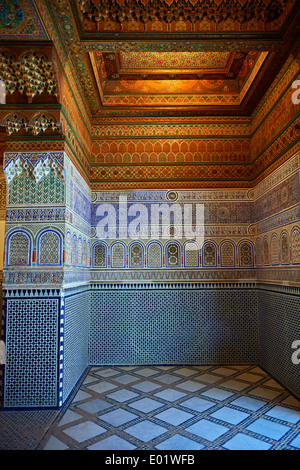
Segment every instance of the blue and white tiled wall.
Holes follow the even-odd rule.
[[[299,351],[300,331],[300,301],[299,288],[295,289],[291,287],[268,285],[258,285],[258,292],[259,330],[260,342],[260,363],[262,367],[295,395],[300,398],[300,371],[299,352],[297,353],[297,361],[293,361],[293,354],[297,351],[291,346],[297,341]]]
[[[60,294],[59,289],[29,290],[30,289],[18,290],[6,290],[6,314],[4,330],[4,338],[6,346],[6,359],[3,389],[3,406],[9,408],[46,407],[57,407],[61,383],[59,379],[59,349],[60,339],[58,326],[60,319]]]
[[[257,272],[257,279],[262,282],[269,282],[299,285],[300,281],[300,188],[299,155],[296,155],[258,185],[251,192],[255,208],[252,228],[254,236]]]
[[[223,288],[212,284],[209,289],[205,284],[176,284],[171,288],[163,284],[149,285],[137,285],[123,284],[109,287],[92,285],[90,305],[89,360],[91,365],[174,364],[220,364],[255,363],[259,362],[259,347],[257,293],[254,285],[244,286],[234,285],[230,288]]]
[[[89,293],[87,287],[68,289],[64,291],[63,304],[64,302],[63,315],[63,326],[62,324],[63,333],[62,337],[63,341],[62,381],[63,385],[62,394],[62,403],[66,400],[75,385],[89,364],[88,350],[89,334]]]
[[[116,238],[112,239],[97,239],[98,206],[111,203],[118,216],[118,192],[92,192],[66,156],[54,151],[48,160],[50,171],[55,160],[62,168],[62,172],[48,172],[34,184],[40,185],[38,192],[27,173],[26,158],[7,169],[7,180],[10,187],[7,210],[4,286],[6,290],[6,308],[5,331],[8,355],[5,373],[3,405],[7,407],[59,407],[65,401],[87,365],[118,364],[203,364],[258,363],[299,396],[300,370],[290,362],[290,340],[300,339],[298,327],[299,309],[299,156],[295,156],[254,189],[186,191],[138,191],[126,193],[128,206],[141,203],[150,211],[153,204],[162,203],[200,203],[205,205],[205,239],[202,248],[187,254],[187,240],[174,238],[149,240]],[[31,154],[32,167],[47,156]],[[18,156],[6,154],[7,162],[16,161]],[[290,285],[290,291],[284,290],[284,285]]]
[[[61,152],[6,155],[6,175],[8,186],[8,202],[6,216],[6,236],[4,274],[4,287],[6,291],[4,335],[7,353],[2,389],[3,393],[3,406],[7,408],[52,407],[56,408],[62,405],[88,364],[88,295],[84,290],[84,283],[77,281],[85,278],[85,274],[89,269],[89,253],[88,249],[90,233],[89,216],[89,189],[65,154]],[[82,250],[76,243],[76,262],[69,266],[65,262],[65,241],[67,233],[71,233],[76,241],[82,241]],[[76,289],[76,284],[83,284],[81,288]],[[83,208],[78,208],[78,200]],[[65,290],[66,278],[68,285]]]
[[[253,228],[255,233],[256,271],[258,298],[260,344],[260,365],[297,396],[300,397],[300,365],[292,361],[293,350],[292,346],[294,342],[300,340],[300,202],[299,155],[296,155],[259,184],[252,192],[255,203],[254,221]]]

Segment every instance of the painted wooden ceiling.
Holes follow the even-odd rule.
[[[274,79],[291,50],[295,37],[299,20],[299,2],[294,0],[102,0],[44,0],[52,14],[53,21],[60,32],[62,42],[75,67],[85,101],[92,120],[107,116],[176,117],[193,116],[250,116]],[[14,0],[14,3],[1,0],[2,7],[0,17],[4,40],[48,41],[46,30],[39,21],[37,11],[40,5],[29,0]]]
[[[298,4],[293,0],[262,1],[258,0],[78,0],[70,2],[70,10],[80,46],[75,53],[81,52],[80,73],[83,82],[90,91],[90,106],[93,117],[131,115],[152,116],[219,115],[250,115],[280,69],[289,52],[295,30],[295,13]],[[55,10],[59,21],[59,8]]]

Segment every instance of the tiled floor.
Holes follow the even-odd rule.
[[[56,418],[36,448],[49,450],[66,449],[129,450],[146,449],[158,450],[245,449],[281,449],[300,450],[300,403],[261,369],[256,366],[153,366],[149,367],[137,366],[135,367],[94,367],[87,371],[82,383]]]

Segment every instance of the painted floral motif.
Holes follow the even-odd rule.
[[[161,248],[160,244],[156,242],[151,242],[148,248],[148,267],[160,267],[162,263],[161,254]]]
[[[234,247],[232,243],[228,242],[224,242],[221,246],[221,260],[222,266],[234,266],[235,262],[234,261]]]
[[[124,267],[124,259],[125,253],[123,245],[119,243],[117,243],[113,245],[112,250],[112,259],[111,263],[112,267]]]
[[[39,242],[39,265],[60,265],[60,253],[61,247],[59,235],[52,231],[48,231],[41,235]]]
[[[293,263],[300,263],[300,231],[297,229],[296,228],[293,232],[292,237],[292,249],[293,259]]]
[[[269,249],[268,240],[266,239],[264,239],[263,246],[263,257],[264,265],[268,265],[269,263]]]
[[[281,263],[284,264],[288,264],[289,262],[289,243],[288,239],[287,234],[283,233],[281,239]]]
[[[247,242],[243,242],[240,247],[240,265],[243,266],[252,266],[253,263],[252,250],[251,244]]]
[[[188,242],[185,246],[184,255],[185,253],[185,266],[190,267],[197,267],[199,264],[199,252],[198,248],[196,244],[191,242]]]
[[[122,66],[125,68],[164,68],[162,69],[171,68],[200,68],[209,67],[224,68],[229,58],[230,53],[226,52],[174,52],[171,54],[167,52],[131,52],[120,52]]]
[[[97,244],[94,248],[94,267],[106,267],[106,249],[104,244]]]
[[[179,248],[177,244],[174,244],[172,243],[168,245],[167,250],[167,265],[170,266],[179,266],[180,262],[179,261]]]
[[[130,246],[130,263],[131,267],[142,267],[143,265],[143,249],[141,245],[137,243],[134,244]]]
[[[212,243],[206,243],[203,248],[203,265],[206,266],[214,266],[216,263],[216,248],[214,244]]]
[[[17,232],[10,237],[8,251],[8,265],[12,265],[25,266],[29,264],[29,258],[30,242],[29,238],[25,233],[21,232]]]
[[[0,0],[0,26],[6,29],[11,30],[15,29],[23,22],[24,18],[23,11],[20,4],[18,0]]]

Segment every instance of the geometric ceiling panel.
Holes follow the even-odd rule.
[[[287,58],[293,45],[300,0],[51,0],[49,4],[77,72],[92,119],[105,116],[170,117],[197,116],[250,116]]]
[[[179,71],[183,69],[197,69],[195,70],[209,69],[216,70],[225,68],[229,60],[230,56],[230,52],[197,52],[173,52],[171,55],[166,52],[156,53],[158,52],[132,52],[120,52],[120,58],[121,68],[125,70],[128,69],[138,69],[142,72],[148,69],[155,71],[156,70],[160,71],[163,70]]]
[[[133,107],[176,107],[180,106],[189,107],[197,106],[202,107],[233,107],[240,106],[250,88],[257,76],[268,55],[267,52],[248,51],[250,52],[177,52],[172,54],[163,52],[152,52],[138,53],[134,52],[106,53],[95,52],[90,54],[91,61],[103,107],[120,107],[124,106]]]
[[[52,0],[48,0],[47,7],[57,26],[80,83],[82,94],[90,113],[91,123],[98,118],[109,116],[116,119],[123,116],[150,117],[231,116],[250,116],[266,92],[287,58],[294,43],[299,19],[299,0]],[[12,2],[0,0],[0,20],[4,34],[1,39],[30,39],[43,38],[38,16],[31,0],[14,0],[12,10]]]

